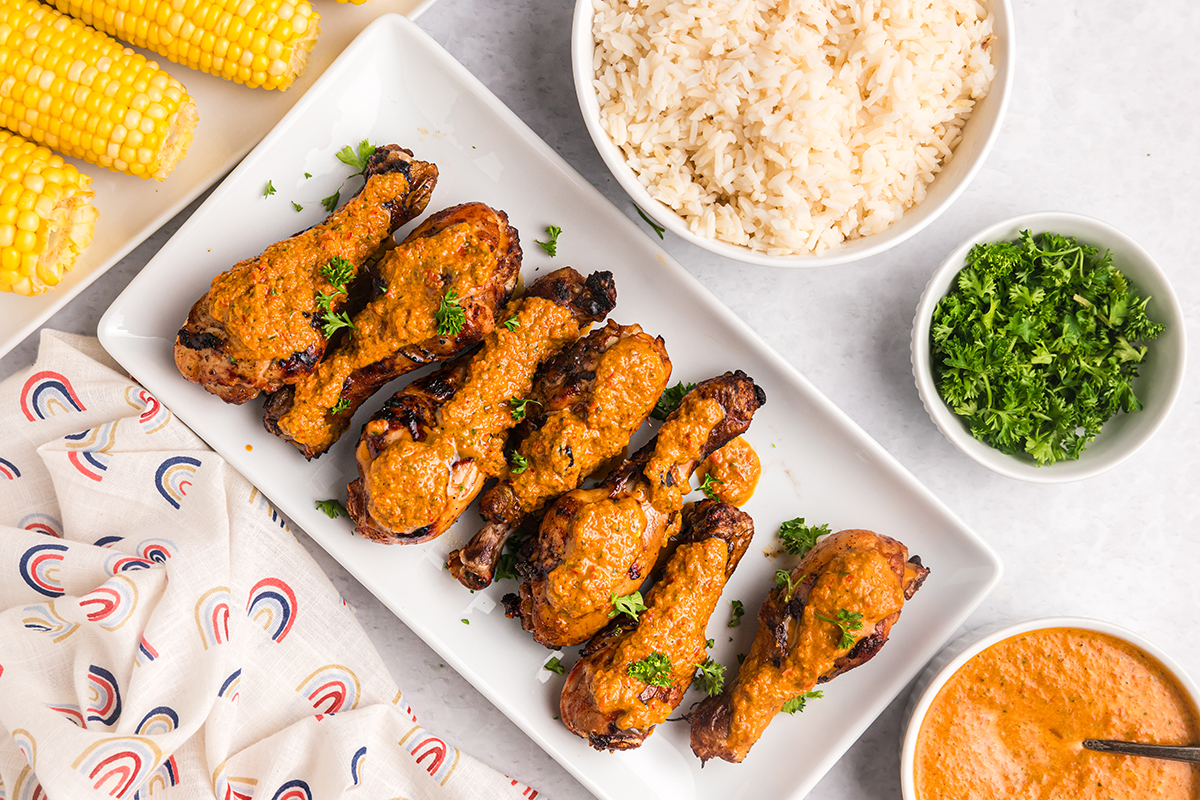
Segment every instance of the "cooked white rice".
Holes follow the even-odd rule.
[[[594,0],[595,78],[602,123],[652,197],[679,212],[694,233],[775,254],[819,253],[847,239],[879,233],[925,196],[926,187],[949,158],[976,101],[984,97],[994,73],[988,51],[992,20],[979,0]]]

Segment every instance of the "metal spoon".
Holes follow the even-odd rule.
[[[1084,748],[1094,751],[1147,757],[1200,764],[1200,746],[1168,746],[1109,740],[1099,740],[1089,739],[1082,742]]]

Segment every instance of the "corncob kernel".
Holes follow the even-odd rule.
[[[91,180],[46,147],[34,144],[11,132],[0,130],[0,291],[29,295],[40,294],[59,283],[63,274],[73,268],[77,256],[91,243],[98,211],[90,202],[95,193],[90,189]]]
[[[128,43],[151,50],[170,60],[207,73],[253,87],[285,90],[302,71],[319,32],[319,15],[308,0],[48,0],[60,10]]]
[[[182,85],[152,62],[99,32],[34,0],[1,0],[0,5],[0,125],[61,152],[119,172],[163,180],[182,157],[192,138],[197,115],[194,103]]]

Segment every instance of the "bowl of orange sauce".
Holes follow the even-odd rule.
[[[967,635],[938,655],[921,676],[909,700],[909,721],[902,741],[901,764],[902,793],[905,800],[963,800],[967,798],[1111,798],[1152,797],[1158,800],[1191,800],[1200,797],[1200,766],[1083,750],[1083,739],[1111,739],[1173,745],[1200,745],[1200,689],[1166,653],[1134,632],[1104,621],[1058,616],[995,627]]]

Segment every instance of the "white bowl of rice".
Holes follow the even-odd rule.
[[[577,0],[572,37],[574,79],[583,117],[603,160],[636,204],[666,229],[705,249],[739,261],[779,267],[825,266],[867,258],[902,242],[931,222],[960,195],[980,168],[1000,128],[1012,82],[1014,51],[1011,0]]]

